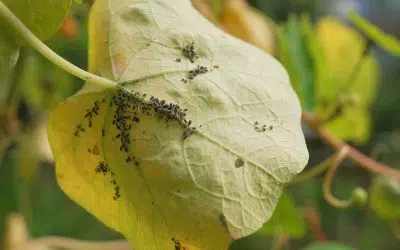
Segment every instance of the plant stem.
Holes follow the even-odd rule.
[[[303,172],[297,176],[296,177],[295,179],[288,184],[290,185],[300,183],[307,180],[312,178],[324,172],[332,164],[332,160],[333,160],[335,156],[330,156],[330,157],[326,159],[322,162],[316,166],[312,167],[310,170]]]
[[[339,150],[345,146],[349,147],[348,157],[355,162],[359,164],[359,166],[371,172],[382,175],[395,180],[400,180],[400,171],[378,162],[360,152],[356,149],[350,146],[323,129],[319,121],[310,114],[303,112],[302,116],[302,120],[310,126],[319,136],[326,144],[330,145],[333,149]]]
[[[59,248],[73,250],[133,250],[133,248],[127,241],[123,240],[108,241],[100,242],[94,242],[78,240],[68,238],[52,236],[47,236],[37,239],[31,240],[23,244],[20,249],[30,249],[36,247],[45,246],[51,248]]]
[[[81,79],[86,81],[90,79],[94,83],[95,83],[104,87],[114,87],[116,83],[108,79],[95,75],[83,70],[67,61],[54,52],[35,36],[14,14],[0,1],[0,16],[6,23],[12,27],[16,34],[17,34],[41,54],[49,60],[61,68],[70,73]]]
[[[346,200],[340,200],[338,199],[332,194],[331,189],[333,178],[335,174],[336,170],[347,155],[349,152],[349,148],[348,146],[344,146],[344,147],[340,149],[338,153],[336,154],[331,167],[325,176],[323,184],[323,191],[324,197],[327,202],[333,206],[337,208],[346,208],[352,205],[353,204],[353,200],[352,199]]]

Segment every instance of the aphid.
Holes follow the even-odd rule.
[[[106,130],[102,129],[102,136],[105,136],[105,131]]]

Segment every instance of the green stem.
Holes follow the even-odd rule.
[[[35,49],[41,54],[49,60],[61,68],[68,72],[85,81],[90,80],[95,83],[104,87],[115,87],[116,83],[108,79],[95,75],[83,70],[67,61],[54,52],[35,36],[14,14],[0,1],[0,17],[9,25],[13,28],[15,32],[31,46]]]
[[[347,156],[349,149],[347,146],[345,146],[337,152],[334,159],[331,167],[325,176],[323,184],[323,192],[325,200],[331,205],[337,208],[345,208],[349,207],[353,204],[353,200],[352,199],[344,200],[340,200],[333,195],[331,189],[333,178],[335,175],[337,169],[346,156]]]
[[[289,185],[296,184],[306,181],[318,175],[322,174],[325,170],[331,166],[332,162],[336,155],[334,155],[326,159],[322,162],[316,166],[311,168],[311,169],[300,174],[289,183]]]

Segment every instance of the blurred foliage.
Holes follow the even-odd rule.
[[[298,209],[295,205],[293,198],[289,193],[285,192],[282,196],[277,206],[273,215],[270,219],[258,232],[259,235],[267,235],[271,236],[278,235],[284,235],[296,239],[304,237],[306,233],[306,227],[304,219],[302,215]]]
[[[313,244],[308,246],[303,249],[305,250],[355,250],[355,249],[342,244],[336,243],[315,243]]]
[[[396,37],[389,35],[385,34],[377,27],[373,25],[356,13],[355,12],[351,12],[349,16],[350,20],[363,32],[378,45],[386,50],[390,53],[397,56],[400,56],[400,41],[397,40]]]
[[[338,137],[361,144],[363,151],[380,161],[396,168],[400,168],[400,147],[399,142],[400,114],[400,60],[376,47],[398,55],[398,41],[359,16],[352,13],[351,19],[356,28],[334,16],[318,16],[324,7],[328,13],[333,2],[313,0],[251,0],[252,8],[244,0],[193,0],[199,10],[215,24],[241,39],[253,43],[273,55],[284,64],[289,73],[294,87],[305,110],[316,113],[328,130]],[[31,236],[57,235],[92,240],[103,240],[122,237],[105,227],[91,215],[71,201],[59,188],[56,183],[50,153],[46,150],[47,140],[43,127],[50,105],[66,98],[79,89],[82,83],[50,63],[30,48],[24,48],[16,66],[10,74],[0,80],[0,178],[0,247],[4,236],[5,218],[13,212],[21,213],[27,222]],[[346,161],[335,177],[333,191],[338,198],[348,198],[355,184],[368,187],[370,196],[369,206],[339,210],[328,205],[324,199],[321,190],[323,178],[319,177],[288,187],[271,220],[256,234],[237,241],[232,245],[231,249],[262,250],[281,244],[279,249],[330,250],[360,249],[365,250],[388,249],[398,249],[399,243],[400,197],[398,182],[378,176],[372,176]],[[54,51],[81,68],[87,68],[87,15],[91,1],[83,1],[80,5],[74,4],[59,31],[47,43]],[[320,143],[317,138],[310,136],[308,142],[311,157],[309,167],[316,165],[328,157],[331,151]],[[2,56],[8,44],[0,39],[0,52]],[[379,5],[375,4],[376,11],[381,14],[378,19],[387,20],[379,9]],[[372,1],[358,1],[362,6]],[[398,0],[391,0],[395,7]]]
[[[38,1],[36,0],[27,2],[23,1],[2,0],[2,4],[6,5],[40,40],[45,40],[52,36],[59,28],[62,23],[64,18],[67,13],[71,3],[71,0],[61,0],[56,2],[50,1]],[[14,66],[18,57],[18,51],[20,46],[25,43],[19,37],[14,35],[12,31],[8,25],[4,24],[4,20],[1,20],[0,27],[0,79],[3,77],[1,76]],[[46,25],[43,25],[43,20],[46,20]]]

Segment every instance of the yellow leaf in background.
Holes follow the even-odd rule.
[[[213,11],[213,0],[192,0],[194,7],[204,16],[209,20],[215,23],[219,27],[228,33],[234,36],[258,47],[271,54],[275,54],[277,28],[275,23],[256,9],[251,6],[244,0],[220,0],[220,5],[219,12],[215,17]]]
[[[256,46],[266,51],[271,54],[274,54],[275,48],[275,25],[272,20],[268,19],[260,12],[253,8],[244,0],[224,0],[221,4],[221,10],[219,14],[219,20],[224,30],[232,35]]]
[[[363,143],[369,138],[370,130],[370,119],[369,109],[375,98],[377,85],[380,71],[378,62],[372,54],[368,54],[362,59],[363,54],[366,47],[366,42],[360,34],[333,18],[329,17],[318,20],[316,27],[316,33],[324,54],[326,64],[325,75],[316,82],[315,90],[317,99],[317,107],[320,117],[330,116],[330,112],[335,109],[331,104],[340,104],[341,113],[326,123],[325,127],[336,136],[342,139]],[[347,100],[344,102],[340,102],[340,100]]]
[[[89,71],[118,82],[115,86],[105,87],[89,81],[80,92],[54,107],[49,122],[49,138],[56,163],[57,180],[64,192],[108,226],[123,234],[137,249],[156,250],[183,249],[220,250],[227,249],[232,241],[256,232],[271,216],[280,198],[284,185],[292,180],[304,167],[308,159],[308,153],[301,127],[301,110],[299,100],[291,87],[287,73],[275,58],[259,49],[221,31],[199,14],[187,0],[97,0],[91,9],[89,26],[90,30]]]
[[[211,4],[210,0],[192,0],[192,3],[193,5],[196,9],[198,11],[205,17],[210,21],[214,21],[215,18],[214,15],[212,8],[212,4]]]

